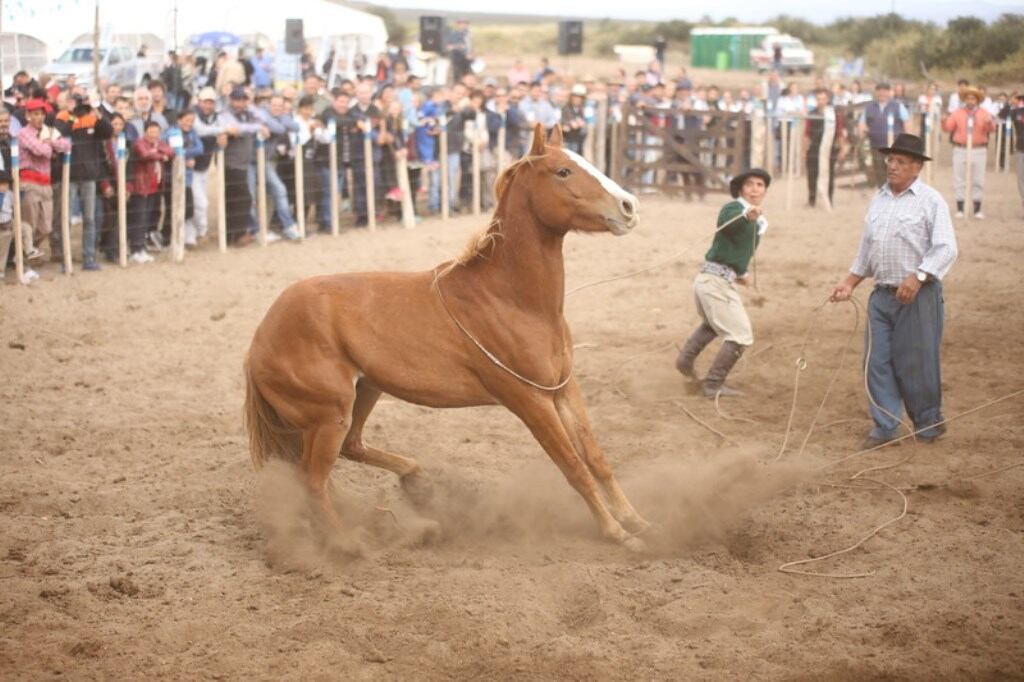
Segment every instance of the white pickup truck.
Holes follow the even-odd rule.
[[[100,49],[100,78],[109,83],[119,85],[123,88],[132,89],[160,77],[161,62],[159,57],[138,56],[134,49],[121,45],[111,45]],[[49,74],[58,81],[64,81],[70,76],[74,76],[77,84],[87,87],[93,87],[93,47],[89,45],[72,45],[59,57],[45,66],[43,72]]]
[[[784,73],[791,74],[798,72],[808,74],[814,70],[814,61],[813,52],[807,49],[800,39],[786,34],[767,35],[760,47],[750,49],[750,63],[760,72],[765,72],[773,69],[775,49],[777,46],[781,48],[782,54],[781,66]]]

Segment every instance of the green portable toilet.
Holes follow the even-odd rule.
[[[752,69],[748,52],[753,48],[758,47],[767,36],[778,34],[777,29],[770,27],[696,27],[690,32],[691,54],[691,66],[701,68],[747,70]]]

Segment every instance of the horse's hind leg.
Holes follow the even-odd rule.
[[[381,390],[361,379],[356,386],[356,397],[353,405],[351,426],[341,448],[341,455],[348,459],[391,471],[399,476],[404,489],[415,504],[425,504],[432,496],[432,490],[417,462],[412,458],[388,452],[362,444],[362,434],[365,423],[381,394]]]
[[[310,426],[303,430],[303,453],[300,467],[307,486],[323,520],[337,529],[341,528],[341,521],[330,501],[328,490],[328,480],[346,434],[348,424],[346,420],[339,423],[322,423]]]
[[[600,483],[608,500],[613,515],[632,532],[638,533],[648,529],[651,525],[639,515],[626,497],[614,475],[593,433],[578,384],[573,380],[567,385],[564,393],[556,396],[555,402],[559,417],[575,448],[593,475]]]

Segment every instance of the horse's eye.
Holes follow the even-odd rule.
[[[563,167],[559,169],[556,173],[559,177],[564,178],[568,177],[571,173],[571,170]]]

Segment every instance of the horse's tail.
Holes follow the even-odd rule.
[[[250,452],[254,466],[258,470],[272,457],[292,462],[299,462],[302,452],[302,442],[300,432],[283,420],[277,412],[264,397],[255,383],[247,357],[243,366],[246,382],[246,394],[243,412],[243,422],[249,436]]]

